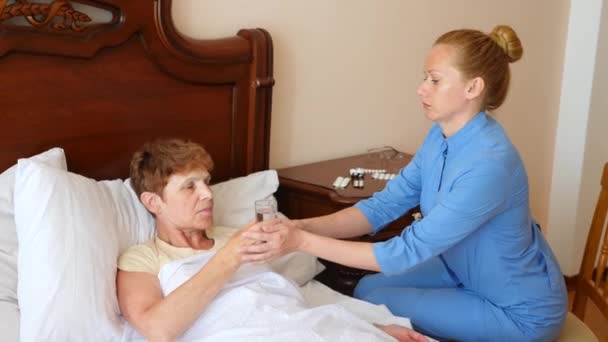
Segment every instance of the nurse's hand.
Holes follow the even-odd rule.
[[[242,246],[243,250],[243,261],[248,262],[266,262],[294,251],[298,250],[302,242],[303,237],[302,231],[298,229],[296,223],[283,216],[270,220],[256,223],[252,228],[243,232],[243,237],[257,241],[256,243],[246,246]]]

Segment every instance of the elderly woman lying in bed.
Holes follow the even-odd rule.
[[[132,184],[142,203],[154,216],[156,224],[156,238],[141,245],[133,246],[120,257],[118,264],[117,289],[120,308],[130,327],[126,331],[126,339],[144,338],[154,341],[174,340],[179,337],[188,340],[206,338],[222,341],[250,336],[260,337],[266,340],[315,340],[321,338],[328,341],[349,340],[382,340],[425,341],[425,337],[407,328],[395,325],[375,326],[353,315],[335,304],[308,309],[298,288],[289,281],[262,265],[243,264],[243,247],[254,242],[241,236],[243,231],[260,228],[255,224],[249,225],[231,236],[213,233],[213,195],[208,185],[213,164],[210,156],[199,144],[173,139],[146,143],[133,157],[130,170]]]

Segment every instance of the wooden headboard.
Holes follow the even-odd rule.
[[[271,101],[273,81],[272,58],[272,43],[269,33],[262,29],[243,29],[236,36],[214,40],[193,40],[176,31],[171,14],[172,0],[53,0],[0,0],[0,172],[14,164],[17,158],[30,156],[55,146],[65,149],[69,170],[97,179],[124,178],[128,176],[128,164],[132,154],[143,142],[159,137],[181,137],[202,143],[215,160],[214,181],[220,181],[268,168]]]

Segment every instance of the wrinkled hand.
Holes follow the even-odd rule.
[[[295,222],[285,217],[281,217],[270,220],[259,222],[255,224],[249,229],[243,232],[243,236],[250,239],[257,242],[243,247],[244,254],[242,259],[247,262],[267,262],[298,249],[301,238],[301,232],[296,226]]]
[[[422,334],[417,332],[412,329],[394,324],[384,326],[382,325],[377,325],[378,328],[382,330],[386,333],[395,338],[400,342],[427,342],[430,340]]]

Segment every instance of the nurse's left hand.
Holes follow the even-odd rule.
[[[258,243],[247,246],[243,246],[243,261],[248,262],[266,262],[294,251],[298,249],[301,242],[301,232],[296,226],[294,222],[283,216],[271,220],[259,222],[243,233],[243,237],[254,240]]]

